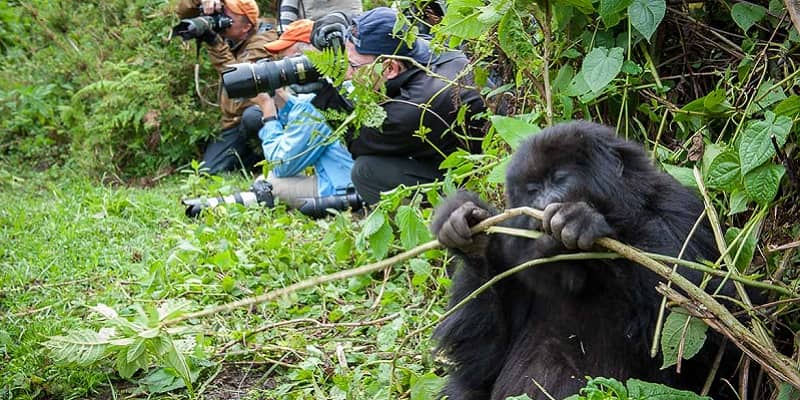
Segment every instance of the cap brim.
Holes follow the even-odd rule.
[[[284,50],[298,42],[294,41],[281,39],[276,40],[271,42],[265,45],[266,50],[273,53],[277,53]]]

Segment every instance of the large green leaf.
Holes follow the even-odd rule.
[[[568,5],[570,5],[578,9],[581,13],[586,14],[590,14],[594,11],[593,2],[590,0],[559,0]],[[556,4],[557,6],[559,2],[557,0]]]
[[[758,230],[756,229],[751,230],[750,234],[744,237],[740,237],[734,244],[733,242],[741,232],[741,229],[734,227],[730,227],[725,233],[725,240],[730,249],[730,255],[735,258],[735,266],[738,271],[744,272],[750,264],[754,255],[758,237]]]
[[[421,376],[413,374],[410,379],[410,400],[433,400],[439,398],[439,393],[444,385],[445,379],[436,375],[435,373],[431,372]]]
[[[767,9],[759,5],[743,2],[734,4],[731,9],[731,16],[735,23],[745,32],[756,23],[763,19],[767,12]]]
[[[644,38],[649,41],[664,17],[666,9],[666,5],[665,0],[634,0],[628,7],[629,18],[632,26],[641,33]]]
[[[443,19],[438,27],[438,31],[447,35],[451,35],[463,39],[473,39],[478,37],[492,26],[485,24],[478,19],[481,14],[480,9],[485,4],[480,0],[454,0],[448,4],[448,9]]]
[[[745,175],[743,179],[745,189],[749,198],[764,206],[774,199],[777,193],[780,181],[785,173],[784,167],[780,165],[771,164],[767,164],[759,167]]]
[[[682,350],[683,348],[682,359],[689,359],[698,353],[702,347],[706,339],[706,335],[707,325],[700,320],[689,316],[683,313],[673,311],[669,315],[664,324],[661,342],[661,348],[663,359],[662,370],[678,363],[680,345],[683,341]],[[687,317],[689,320],[687,326]]]
[[[740,173],[739,160],[737,154],[731,151],[727,151],[717,155],[710,163],[705,179],[708,186],[715,189],[722,189],[724,190],[733,188],[739,181]]]
[[[662,164],[665,171],[677,180],[684,186],[693,188],[697,188],[697,183],[694,177],[693,169],[686,167],[681,167],[668,164]]]
[[[526,32],[521,18],[513,8],[505,14],[497,29],[498,42],[504,53],[517,64],[518,68],[529,68],[531,62],[535,56],[535,52],[530,35]]]
[[[400,236],[401,242],[406,249],[410,249],[422,242],[431,239],[426,225],[418,213],[418,209],[407,205],[403,205],[398,208],[396,216],[397,225],[400,232]]]
[[[537,126],[529,123],[528,122],[518,118],[501,116],[492,116],[491,121],[498,135],[513,149],[517,149],[521,141],[530,136],[542,130]]]
[[[595,48],[586,56],[583,62],[581,71],[587,84],[592,91],[597,92],[607,86],[620,72],[623,62],[623,48],[615,47],[609,50],[605,48]]]
[[[784,115],[793,118],[799,114],[800,114],[800,96],[796,95],[792,95],[785,99],[775,106],[774,110],[777,115]]]
[[[647,382],[635,379],[629,379],[626,383],[628,390],[628,395],[630,399],[643,400],[713,400],[709,397],[705,396],[700,396],[690,391],[675,389],[662,384]]]
[[[739,157],[741,165],[741,173],[745,175],[765,162],[773,157],[775,153],[771,138],[774,134],[778,146],[782,147],[786,142],[787,137],[792,127],[792,121],[789,117],[783,116],[776,116],[772,111],[767,111],[763,120],[755,120],[748,123],[743,133],[739,147]]]
[[[620,20],[622,11],[626,10],[633,0],[600,0],[599,13],[604,23],[609,27],[616,25]]]

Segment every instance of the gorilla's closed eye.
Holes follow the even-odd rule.
[[[528,193],[536,193],[540,191],[542,187],[543,186],[539,183],[526,183],[525,187]]]

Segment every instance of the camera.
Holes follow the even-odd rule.
[[[176,26],[172,28],[172,36],[181,36],[184,41],[203,37],[207,32],[212,31],[218,33],[222,32],[233,24],[233,20],[221,11],[210,15],[202,15],[188,19],[182,19]]]
[[[226,70],[222,72],[223,85],[230,98],[249,98],[254,97],[259,93],[265,92],[272,93],[276,89],[294,84],[304,84],[318,80],[320,75],[306,55],[302,55],[275,61],[263,60],[253,63],[245,63],[233,64]]]

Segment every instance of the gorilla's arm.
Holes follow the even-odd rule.
[[[437,328],[433,336],[438,340],[437,350],[445,354],[453,364],[448,384],[442,393],[458,399],[488,399],[491,386],[504,363],[508,342],[508,329],[502,301],[496,288],[492,286],[446,319]],[[449,308],[453,307],[496,274],[486,255],[491,249],[487,235],[481,234],[471,237],[468,228],[496,213],[473,193],[461,191],[448,199],[436,209],[431,227],[433,233],[462,263],[453,276]]]

